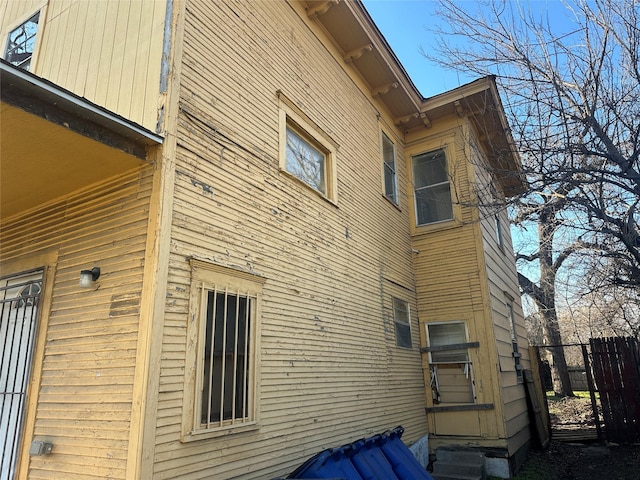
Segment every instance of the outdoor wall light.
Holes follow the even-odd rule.
[[[100,276],[100,267],[95,267],[90,270],[83,270],[80,272],[79,285],[82,288],[92,288],[95,282]]]

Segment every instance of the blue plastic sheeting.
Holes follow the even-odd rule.
[[[400,426],[391,431],[380,434],[345,445],[338,448],[326,450],[311,458],[287,477],[289,479],[322,479],[345,480],[434,480],[429,474],[419,463],[401,439],[404,429]]]

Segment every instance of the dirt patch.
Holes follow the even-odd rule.
[[[629,446],[565,443],[552,440],[550,446],[543,452],[531,452],[523,467],[513,480],[640,480],[640,445],[633,445]]]
[[[548,401],[552,430],[552,441],[546,450],[530,453],[525,463],[513,480],[640,480],[640,445],[601,445],[596,442],[583,443],[571,442],[564,442],[554,439],[553,432],[561,439],[561,434],[570,431],[581,431],[596,430],[591,401],[587,395],[586,397],[559,398],[549,397]],[[601,410],[599,412],[601,423],[602,421]]]

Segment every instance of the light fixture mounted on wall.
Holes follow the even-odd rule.
[[[94,267],[90,270],[83,270],[80,272],[79,285],[82,288],[89,288],[93,287],[94,283],[100,276],[100,267]]]

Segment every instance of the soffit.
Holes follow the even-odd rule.
[[[363,80],[368,86],[373,97],[379,99],[387,108],[398,125],[407,121],[407,117],[416,118],[422,98],[385,40],[360,2],[305,0],[304,4],[309,18],[316,22],[327,34],[341,53],[345,61],[353,66]]]
[[[132,169],[142,164],[142,159],[79,134],[62,126],[3,102],[0,105],[0,217],[5,218],[37,206],[104,179]]]
[[[43,79],[0,60],[0,215],[3,219],[70,193],[81,188],[137,167],[147,160],[147,148],[162,143],[162,137]]]

